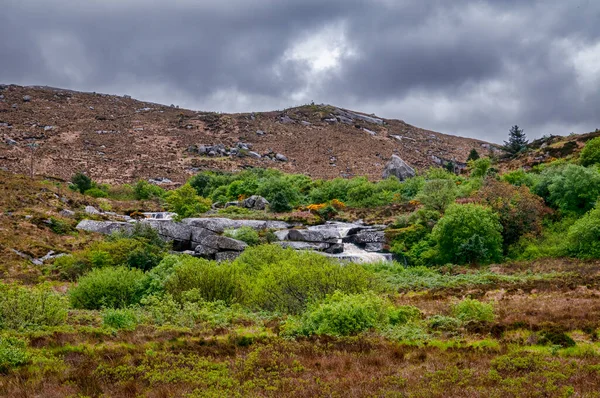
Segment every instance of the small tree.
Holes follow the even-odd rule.
[[[585,146],[581,152],[580,157],[581,164],[584,166],[588,166],[600,163],[600,136],[587,142]]]
[[[71,179],[71,183],[70,187],[74,190],[78,191],[82,194],[93,187],[93,182],[91,178],[80,172],[77,172]]]
[[[169,209],[177,214],[181,218],[191,217],[205,212],[210,210],[211,204],[210,199],[206,199],[198,196],[195,189],[188,184],[186,184],[181,187],[166,194],[166,201],[169,206]]]
[[[512,155],[514,155],[520,152],[526,148],[528,142],[525,134],[523,130],[518,128],[517,124],[510,129],[509,134],[509,140],[504,142],[504,149]]]
[[[480,158],[480,156],[476,149],[472,148],[467,159],[467,163],[469,161],[474,161]]]
[[[437,244],[441,264],[450,262],[458,264],[470,263],[487,263],[500,260],[502,253],[502,227],[499,221],[499,217],[490,208],[474,204],[452,204],[448,208],[443,218],[437,223],[432,232],[432,238]]]

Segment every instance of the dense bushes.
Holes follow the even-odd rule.
[[[254,246],[260,243],[260,237],[257,231],[250,227],[242,227],[237,229],[231,230],[225,230],[224,235],[244,242],[251,246]]]
[[[243,302],[252,308],[285,313],[297,314],[303,311],[309,302],[321,299],[337,290],[346,293],[360,293],[375,287],[373,276],[361,266],[357,264],[342,265],[334,259],[329,258],[317,253],[284,249],[275,245],[266,245],[248,249],[236,260],[235,264],[245,269],[245,274],[242,279]]]
[[[540,178],[534,189],[536,194],[542,197],[550,204],[566,213],[583,214],[592,208],[600,195],[600,174],[595,168],[587,168],[571,164],[548,167],[541,173]]]
[[[478,323],[493,322],[495,318],[494,308],[491,303],[484,303],[474,299],[467,298],[454,305],[452,309],[453,316],[457,319],[466,324],[471,323]]]
[[[417,197],[420,202],[424,204],[427,209],[442,211],[456,199],[457,195],[456,183],[452,180],[446,179],[434,179],[425,182],[421,192]]]
[[[582,150],[580,154],[580,161],[583,166],[589,166],[600,163],[600,137],[597,137],[587,142],[585,146]]]
[[[26,349],[26,344],[23,340],[13,337],[0,337],[0,374],[5,373],[11,369],[27,364],[30,357]]]
[[[64,296],[52,291],[49,287],[43,285],[35,288],[29,288],[0,284],[0,329],[13,329],[17,330],[38,328],[46,326],[55,326],[63,324],[66,320],[67,314],[68,303]]]
[[[600,201],[594,208],[577,221],[569,228],[567,238],[567,251],[573,256],[584,259],[596,258],[600,258]]]
[[[482,189],[479,194],[482,203],[488,206],[499,215],[499,219],[502,226],[502,236],[505,249],[514,243],[518,241],[520,237],[526,234],[537,235],[541,232],[542,226],[542,218],[550,212],[544,205],[542,199],[531,193],[527,187],[523,186],[518,188],[506,183],[490,179]]]
[[[77,285],[70,290],[70,299],[73,307],[85,309],[99,309],[103,307],[112,308],[120,308],[139,303],[144,294],[147,281],[147,277],[141,270],[122,267],[95,269],[83,276],[79,279]]]
[[[477,262],[484,263],[500,260],[502,252],[502,238],[501,234],[502,228],[497,215],[490,209],[479,205],[471,204],[460,205],[454,204],[449,206],[444,216],[433,229],[432,236],[437,245],[439,261],[443,263],[450,262],[460,264]]]
[[[190,184],[186,184],[176,190],[170,191],[164,196],[169,209],[177,214],[181,218],[192,217],[203,213],[211,209],[211,203],[210,199],[206,199],[197,195],[196,191]]]
[[[355,334],[385,325],[389,322],[389,303],[372,293],[363,294],[345,295],[338,291],[328,297],[322,301],[311,305],[299,320],[292,318],[288,324],[286,332],[292,334],[309,336],[314,334],[319,335],[346,336]]]

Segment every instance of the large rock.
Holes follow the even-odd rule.
[[[288,240],[289,230],[281,230],[274,232],[274,233],[276,237],[277,237],[279,241],[283,241]]]
[[[101,221],[87,220],[82,220],[76,227],[76,229],[90,232],[94,232],[104,234],[111,234],[114,232],[129,232],[134,229],[134,225],[126,222]]]
[[[349,242],[361,245],[365,245],[371,243],[385,243],[385,235],[384,231],[377,231],[363,230],[354,235],[349,236],[343,240],[346,242]]]
[[[191,245],[193,249],[196,245],[202,244],[202,243],[208,236],[215,235],[215,232],[209,230],[204,228],[198,227],[191,227]]]
[[[308,228],[311,231],[315,231],[319,233],[323,236],[324,241],[336,240],[341,238],[340,233],[338,229],[332,226],[325,224],[326,225],[312,226]]]
[[[325,240],[324,236],[321,232],[312,230],[304,229],[306,230],[290,230],[287,238],[291,241],[312,242],[324,242]]]
[[[401,181],[402,181],[415,176],[416,174],[414,169],[412,168],[399,157],[397,155],[393,155],[390,161],[385,168],[382,176],[384,179],[391,176],[395,176]]]
[[[224,218],[189,218],[182,220],[183,223],[194,227],[199,227],[207,229],[216,233],[222,233],[228,229],[237,229],[243,227],[249,227],[256,230],[273,229],[285,229],[290,227],[290,225],[284,222],[280,221],[247,220],[235,220]]]
[[[327,253],[330,254],[339,254],[343,253],[344,249],[344,247],[343,243],[337,243],[332,245],[324,251]]]
[[[243,206],[250,209],[257,210],[265,210],[269,203],[264,197],[256,195],[253,195],[243,201]]]
[[[200,257],[208,259],[214,259],[215,256],[218,251],[218,249],[217,249],[200,244],[195,246],[194,252],[194,256]]]
[[[220,251],[241,251],[245,250],[248,246],[245,242],[231,238],[223,236],[217,235],[210,235],[205,237],[201,243],[203,246],[207,246],[216,249]]]
[[[92,215],[99,215],[102,213],[94,207],[92,206],[86,206],[84,210],[85,212],[86,213]]]
[[[309,242],[291,241],[282,241],[280,242],[276,242],[274,243],[281,246],[284,248],[291,248],[295,250],[304,250],[323,251],[327,250],[331,245],[328,243],[313,243]]]
[[[188,225],[168,220],[143,220],[140,224],[146,225],[157,231],[158,235],[165,241],[169,241],[173,242],[173,249],[177,251],[184,251],[189,249],[193,228]]]

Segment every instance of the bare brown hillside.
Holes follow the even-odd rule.
[[[0,167],[13,172],[29,173],[33,154],[33,170],[38,175],[48,175],[68,179],[75,171],[84,171],[98,181],[116,183],[131,182],[141,178],[168,178],[176,182],[182,182],[195,172],[206,169],[237,170],[246,167],[269,167],[321,178],[362,175],[375,179],[381,177],[382,170],[392,154],[397,154],[415,168],[424,168],[444,160],[464,162],[473,147],[485,155],[491,146],[482,141],[448,135],[421,129],[398,120],[387,120],[326,105],[308,105],[281,111],[247,114],[224,114],[199,112],[139,101],[130,98],[96,93],[85,93],[45,87],[10,86],[0,86]],[[222,144],[227,148],[235,146],[239,141],[251,146],[235,156],[201,155],[195,150],[202,145]],[[37,147],[34,152],[30,149],[33,142]]]

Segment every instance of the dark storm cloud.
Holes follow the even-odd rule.
[[[228,111],[275,109],[313,100],[375,113],[439,131],[475,136],[500,142],[511,124],[520,123],[530,135],[582,132],[597,127],[600,91],[593,88],[600,83],[600,3],[593,0],[552,1],[480,0],[372,0],[368,1],[268,0],[198,0],[152,1],[132,0],[89,2],[70,0],[5,0],[0,15],[0,82],[38,84],[132,95],[141,99],[205,109]],[[318,52],[336,54],[331,65],[317,67],[315,57]]]

